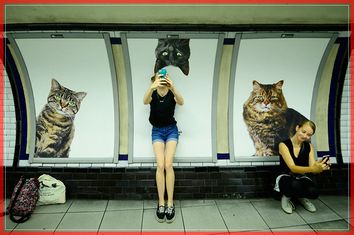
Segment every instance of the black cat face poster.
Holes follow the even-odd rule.
[[[171,65],[179,68],[183,73],[183,74],[188,75],[190,70],[189,65],[189,59],[191,54],[189,45],[190,39],[159,39],[158,44],[155,51],[156,60],[154,70],[155,73],[162,68]]]
[[[127,42],[129,53],[129,61],[131,69],[131,77],[133,100],[132,110],[134,127],[131,131],[133,137],[131,155],[133,162],[146,161],[154,161],[154,154],[151,142],[146,140],[151,139],[151,125],[148,120],[150,112],[150,105],[143,105],[141,98],[151,84],[151,77],[155,69],[165,68],[173,83],[186,101],[183,106],[176,106],[175,115],[181,135],[179,142],[179,146],[176,151],[175,159],[191,159],[198,162],[207,161],[212,158],[212,130],[213,120],[211,117],[213,110],[213,101],[214,69],[215,65],[219,39],[212,35],[208,38],[192,38],[185,40],[162,40],[159,38],[148,38],[135,37],[136,34],[127,34]],[[183,57],[179,53],[186,55],[185,59],[163,59],[160,57],[156,58],[155,51],[160,52],[162,58],[165,54],[163,48],[164,43],[169,43],[170,47],[178,44],[180,47],[176,48],[175,56]],[[198,95],[195,94],[196,87],[198,87]],[[188,73],[188,79],[184,79],[187,73]],[[185,44],[185,48],[180,46]]]

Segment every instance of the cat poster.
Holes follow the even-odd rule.
[[[184,73],[182,74],[188,75],[190,69],[189,64],[189,60],[191,52],[190,47],[190,39],[158,39],[158,43],[156,47],[155,52],[156,60],[154,70],[155,73],[160,70],[160,69],[170,65],[177,67]]]
[[[112,78],[106,43],[101,34],[97,34],[97,38],[80,38],[80,34],[76,34],[74,38],[68,38],[54,39],[49,37],[43,38],[38,34],[33,34],[33,38],[16,38],[16,42],[23,57],[28,73],[33,95],[33,119],[34,125],[30,130],[34,132],[33,139],[28,140],[28,145],[33,146],[33,152],[29,159],[38,162],[112,162],[117,155],[117,144],[116,133],[118,129],[116,119],[118,106],[115,102],[115,86]],[[65,105],[66,112],[61,108],[54,111],[53,107],[58,105]]]
[[[47,99],[47,103],[39,114],[36,121],[36,144],[34,157],[42,158],[68,158],[70,153],[70,147],[75,134],[74,122],[76,114],[79,112],[80,106],[82,101],[87,94],[86,92],[76,92],[69,89],[60,84],[56,79],[52,79],[51,84],[51,88]]]
[[[288,39],[274,38],[245,38],[240,41],[235,73],[232,97],[232,117],[230,121],[232,126],[230,157],[235,160],[245,158],[278,156],[277,147],[280,141],[287,139],[297,122],[303,119],[311,119],[311,108],[316,82],[316,78],[321,60],[329,40],[328,38],[292,38]]]
[[[278,143],[287,139],[294,135],[296,125],[304,120],[308,119],[295,110],[288,107],[282,90],[284,81],[282,80],[272,84],[262,84],[255,80],[252,82],[253,88],[249,97],[243,105],[243,119],[247,127],[248,132],[253,142],[255,149],[255,156],[273,156],[278,155]]]
[[[175,116],[180,134],[178,146],[176,153],[176,161],[184,161],[211,162],[213,155],[213,142],[212,129],[213,121],[212,117],[213,111],[212,101],[213,97],[214,71],[218,42],[218,38],[213,38],[207,39],[192,38],[188,40],[190,49],[193,53],[188,60],[188,64],[190,69],[188,75],[190,79],[183,79],[187,77],[179,67],[173,65],[169,65],[165,67],[174,84],[185,100],[184,106],[176,106],[175,112]],[[151,84],[150,78],[153,74],[153,69],[156,64],[156,45],[163,40],[156,38],[135,38],[127,34],[127,42],[129,51],[131,71],[132,102],[133,124],[131,129],[132,143],[130,151],[130,155],[133,162],[155,162],[153,150],[151,146],[151,125],[148,120],[149,118],[150,107],[143,104],[142,99],[146,91]],[[187,61],[178,65],[187,65]],[[157,62],[159,66],[162,63]]]

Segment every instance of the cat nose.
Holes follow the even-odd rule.
[[[62,101],[61,102],[61,107],[66,107],[68,104],[68,102]]]

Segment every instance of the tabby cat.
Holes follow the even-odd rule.
[[[62,86],[54,79],[52,79],[50,92],[47,99],[47,103],[38,116],[36,126],[36,140],[35,157],[44,158],[67,158],[69,154],[70,146],[74,136],[74,119],[77,112],[79,111],[81,102],[86,95],[86,92],[76,92]]]
[[[278,146],[279,142],[287,139],[294,134],[296,125],[306,118],[295,110],[287,107],[287,104],[282,91],[283,80],[273,84],[262,84],[256,81],[253,81],[253,90],[243,107],[243,117],[250,136],[254,143],[256,151],[254,155],[257,156],[269,156],[278,155]]]
[[[190,39],[159,39],[158,44],[155,50],[156,60],[154,70],[155,73],[162,68],[169,65],[172,65],[180,68],[185,75],[189,75],[189,66],[190,50],[189,43]]]

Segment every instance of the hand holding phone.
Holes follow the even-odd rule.
[[[328,155],[324,155],[322,158],[322,163],[327,164],[328,161],[330,156]]]

